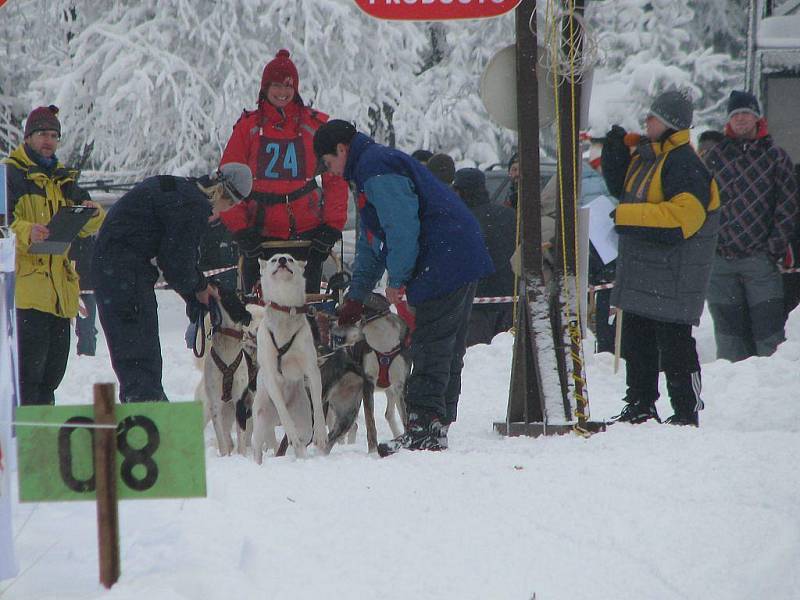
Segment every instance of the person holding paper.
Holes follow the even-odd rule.
[[[646,137],[628,133],[616,124],[608,133],[602,155],[602,169],[609,191],[621,201],[613,215],[619,238],[619,252],[611,304],[623,311],[621,350],[626,362],[627,403],[615,420],[636,424],[653,419],[660,422],[655,403],[659,396],[659,369],[665,372],[670,399],[674,412],[667,423],[698,426],[701,403],[700,366],[691,327],[699,324],[710,277],[719,223],[719,191],[713,178],[691,146],[689,136],[693,115],[693,103],[684,92],[674,90],[664,92],[655,99],[645,119]]]
[[[32,244],[46,240],[50,233],[46,225],[60,208],[80,204],[93,208],[97,211],[78,234],[84,238],[98,230],[104,218],[104,212],[100,206],[90,201],[89,195],[76,184],[77,171],[68,169],[55,156],[62,135],[57,106],[36,107],[28,116],[24,130],[24,141],[3,162],[7,165],[10,225],[16,236],[16,283],[15,300],[17,311],[21,405],[54,405],[55,393],[66,371],[70,342],[70,320],[77,316],[79,300],[78,277],[65,251],[61,254],[34,254],[29,251]]]

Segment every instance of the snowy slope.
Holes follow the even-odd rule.
[[[789,341],[770,359],[752,359],[736,365],[713,361],[713,336],[707,319],[696,332],[702,357],[705,405],[700,430],[647,424],[641,426],[617,425],[591,438],[503,439],[492,432],[492,421],[504,419],[513,339],[505,333],[491,345],[472,348],[467,355],[459,422],[451,428],[451,450],[441,454],[405,453],[383,460],[367,456],[362,427],[356,446],[337,446],[329,457],[268,459],[260,468],[247,458],[218,458],[207,430],[207,499],[124,502],[120,506],[122,577],[110,593],[97,584],[95,509],[92,503],[16,505],[14,526],[21,576],[0,584],[1,600],[141,600],[250,598],[517,599],[647,599],[787,599],[798,598],[800,553],[800,477],[796,466],[800,443],[797,367],[800,356],[800,316],[789,322]],[[166,392],[174,400],[190,400],[198,376],[191,353],[184,348],[182,305],[174,293],[160,293]],[[619,411],[625,376],[613,374],[611,355],[588,356],[590,406],[597,419]],[[89,403],[92,383],[113,377],[103,342],[97,358],[72,357],[67,378],[58,393],[59,403]],[[672,414],[665,399],[658,406],[663,418]],[[379,420],[379,433],[385,437],[389,429]]]

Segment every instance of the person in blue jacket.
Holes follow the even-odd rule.
[[[393,304],[399,303],[404,293],[410,306],[415,310],[416,327],[411,339],[412,372],[409,378],[406,399],[408,419],[405,433],[377,448],[383,457],[404,448],[412,450],[441,450],[446,448],[448,426],[456,419],[468,321],[478,280],[492,273],[494,268],[484,243],[478,222],[457,195],[417,161],[403,152],[378,144],[346,121],[332,120],[319,128],[314,139],[314,149],[329,171],[349,181],[358,195],[360,226],[351,284],[339,314],[339,323],[356,323],[362,316],[363,300],[387,270],[386,298]]]
[[[153,289],[161,271],[167,283],[184,298],[191,310],[195,313],[198,303],[207,306],[212,297],[219,298],[216,288],[208,282],[198,267],[200,245],[209,228],[210,221],[218,218],[220,212],[248,195],[252,187],[252,175],[247,165],[229,162],[213,174],[196,179],[163,175],[145,179],[113,204],[97,236],[92,263],[92,272],[99,316],[106,339],[113,368],[120,383],[120,402],[167,401],[162,385],[162,360],[160,348],[156,297]]]

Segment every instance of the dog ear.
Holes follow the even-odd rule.
[[[268,261],[261,258],[258,258],[258,260],[259,266],[262,271],[266,269],[268,265]]]

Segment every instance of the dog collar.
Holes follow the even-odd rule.
[[[297,314],[302,314],[311,313],[309,305],[293,306],[283,306],[271,301],[268,305],[269,307],[292,315]]]

